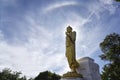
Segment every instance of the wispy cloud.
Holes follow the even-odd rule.
[[[48,5],[47,7],[43,9],[43,12],[47,13],[47,12],[60,8],[67,6],[70,6],[79,5],[77,2],[73,1],[67,1],[65,2],[59,2],[52,4]]]
[[[0,43],[0,54],[1,52],[0,61],[0,69],[2,69],[6,67],[8,67],[12,69],[13,70],[22,71],[24,75],[25,74],[30,77],[30,76],[34,76],[37,75],[40,71],[51,70],[55,69],[56,68],[52,66],[54,66],[63,68],[64,64],[58,64],[64,62],[64,57],[62,56],[64,56],[63,52],[59,49],[60,45],[57,45],[53,43],[55,42],[51,42],[49,38],[50,38],[50,36],[46,34],[47,35],[41,35],[41,37],[36,37],[32,36],[29,38],[29,42],[24,44],[25,45],[11,45],[5,42],[5,40],[2,40]],[[47,39],[44,37],[48,37]],[[46,39],[41,39],[44,38]],[[52,36],[51,38],[53,38]],[[58,49],[60,50],[57,50]]]
[[[111,15],[112,14],[115,12],[116,8],[116,6],[114,4],[115,1],[113,0],[101,0],[99,1],[103,4],[101,4],[104,9],[109,11]]]
[[[29,30],[25,33],[27,36],[27,42],[24,42],[24,44],[14,45],[7,43],[5,39],[4,38],[4,33],[3,35],[1,31],[0,38],[1,39],[0,44],[0,52],[2,56],[0,58],[1,64],[0,69],[2,69],[6,67],[8,67],[14,70],[21,71],[29,77],[33,77],[39,73],[41,71],[49,70],[54,71],[59,67],[63,70],[58,70],[59,73],[63,73],[65,69],[66,70],[67,70],[65,66],[66,66],[64,62],[65,60],[64,53],[63,49],[60,49],[65,45],[63,45],[64,43],[59,44],[59,35],[61,34],[57,32],[59,31],[51,31],[43,26],[42,26],[35,21],[35,19],[27,15],[27,17],[25,17],[28,24],[26,25],[29,26]],[[23,22],[23,24],[21,26],[25,24]],[[55,34],[58,33],[57,35]],[[62,63],[64,64],[59,64]],[[57,67],[54,67],[55,66]]]

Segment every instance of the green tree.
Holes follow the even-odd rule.
[[[120,0],[116,0],[114,1],[120,2]]]
[[[8,68],[3,69],[0,73],[0,80],[26,80],[26,79],[25,75],[24,77],[20,77],[21,72],[16,72],[18,71],[13,72]]]
[[[37,77],[36,76],[34,80],[60,80],[61,77],[58,75],[49,71],[45,71],[40,73],[39,74]]]
[[[120,80],[120,35],[115,33],[112,34],[108,35],[107,35],[103,42],[100,43],[100,47],[103,53],[104,54],[100,55],[100,57],[102,60],[109,61],[109,63],[104,66],[103,69],[102,76],[101,74],[102,80]]]

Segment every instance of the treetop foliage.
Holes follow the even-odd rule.
[[[20,76],[21,72],[17,72],[17,71],[12,72],[9,68],[6,68],[1,71],[0,72],[0,80],[26,80],[26,77],[25,76],[21,77]]]
[[[115,33],[109,35],[107,35],[103,42],[100,43],[100,47],[102,51],[104,54],[100,55],[101,59],[106,60],[113,62],[120,62],[120,35]]]
[[[37,77],[36,76],[34,80],[60,80],[61,76],[57,74],[53,73],[49,71],[45,71],[40,73],[39,74]]]
[[[22,72],[21,74],[21,72],[13,71],[8,68],[6,68],[1,71],[0,72],[0,80],[60,80],[61,76],[55,73],[53,73],[49,71],[40,72],[39,75],[34,78],[27,79],[26,76],[21,77]]]
[[[114,33],[112,34],[110,34],[105,37],[104,41],[100,43],[100,47],[103,53],[104,54],[100,55],[100,58],[103,60],[109,61],[110,62],[103,67],[102,75],[101,73],[102,80],[120,80],[120,34]]]
[[[116,0],[114,1],[120,2],[120,0]]]

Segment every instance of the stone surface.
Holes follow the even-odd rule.
[[[86,80],[101,80],[100,73],[99,72],[99,68],[98,64],[95,63],[94,60],[88,57],[85,57],[80,59],[79,58],[78,62],[80,65],[78,69],[77,68],[77,72],[82,74],[83,75],[83,79]]]
[[[59,80],[84,80],[81,78],[62,78]]]

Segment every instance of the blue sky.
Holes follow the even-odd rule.
[[[27,77],[35,77],[38,73],[43,71],[48,70],[55,72],[59,74],[62,74],[68,71],[69,71],[69,67],[68,67],[66,58],[65,57],[65,31],[67,26],[69,25],[73,27],[73,28],[77,33],[76,45],[76,49],[77,59],[88,56],[94,59],[96,63],[98,63],[100,67],[100,71],[102,71],[102,67],[106,62],[102,61],[98,56],[102,53],[99,46],[99,43],[102,42],[106,35],[107,35],[114,32],[120,34],[120,3],[116,2],[112,0],[0,0],[0,70],[1,70],[6,67],[10,68],[13,70],[20,71],[25,75],[27,75]]]

